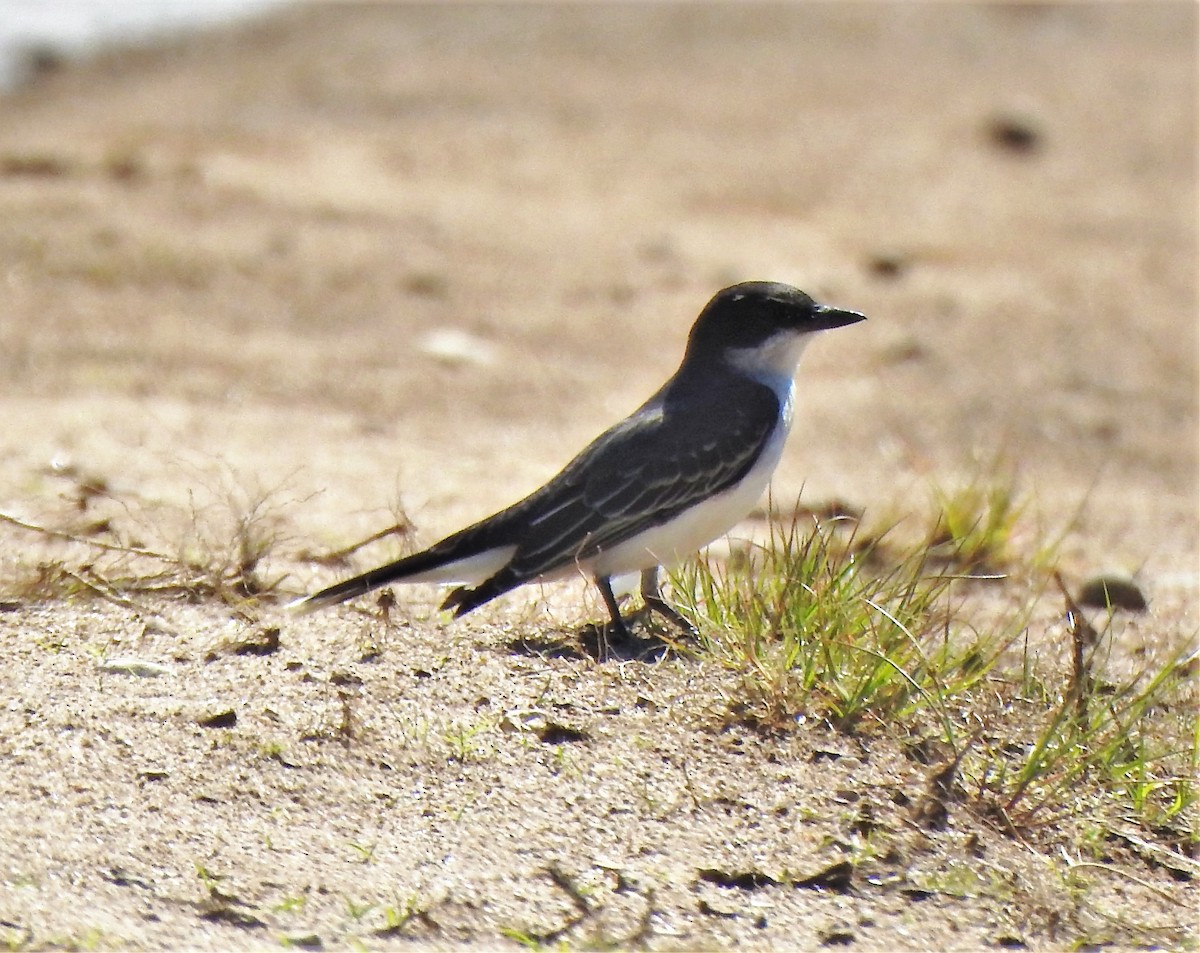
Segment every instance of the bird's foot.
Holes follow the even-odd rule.
[[[654,620],[655,609],[647,604],[620,616],[620,626],[613,620],[588,623],[579,633],[585,652],[599,661],[654,661],[662,658],[668,650],[687,651],[672,636],[667,627]],[[688,636],[695,637],[695,629],[677,614],[678,621],[669,614],[660,612],[658,614],[669,620]]]
[[[619,602],[612,592],[610,581],[607,577],[600,577],[596,580],[610,614],[610,622],[603,624],[594,624],[589,627],[595,636],[596,658],[600,660],[612,659],[661,658],[667,648],[678,648],[675,642],[656,631],[654,643],[646,643],[633,637],[630,630],[634,624],[649,622],[655,613],[693,639],[699,637],[696,628],[661,597],[657,583],[657,569],[643,571],[642,579],[643,606],[625,615],[620,612]]]
[[[699,636],[699,632],[693,624],[679,613],[676,609],[660,597],[646,598],[642,613],[647,619],[656,613],[691,639],[696,640]]]
[[[663,599],[658,581],[658,567],[652,567],[642,572],[641,583],[641,590],[646,616],[657,614],[694,641],[700,635],[694,625]]]
[[[643,606],[635,611],[618,617],[620,621],[590,622],[582,627],[578,635],[585,653],[600,662],[645,660],[661,657],[666,647],[662,642],[640,638],[634,631],[635,626],[645,620],[649,613]]]

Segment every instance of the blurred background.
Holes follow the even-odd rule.
[[[798,423],[775,486],[777,499],[842,500],[870,511],[924,505],[930,483],[1010,471],[1054,521],[1081,514],[1073,558],[1083,571],[1119,564],[1194,600],[1197,539],[1197,10],[1194,4],[435,5],[238,3],[8,3],[0,6],[0,268],[0,396],[5,408],[0,504],[56,499],[47,461],[68,461],[149,500],[185,493],[188,467],[220,466],[307,499],[297,534],[329,544],[367,534],[399,499],[428,539],[536,487],[603,427],[638,404],[675,368],[691,320],[718,287],[747,278],[781,279],[872,319],[812,347],[802,368]]]
[[[196,27],[230,23],[282,5],[285,0],[99,0],[0,0],[0,90],[10,90],[36,78],[40,74],[67,59],[84,57],[106,48],[151,43]]]

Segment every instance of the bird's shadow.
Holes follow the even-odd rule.
[[[587,657],[581,645],[574,643],[567,635],[561,638],[540,636],[514,638],[508,641],[505,646],[512,654],[534,658],[553,659],[583,660]]]
[[[551,636],[522,637],[510,640],[506,645],[510,652],[523,656],[581,661],[586,658],[599,662],[637,662],[654,663],[664,660],[671,651],[680,651],[678,644],[657,634],[656,627],[649,623],[642,612],[636,612],[626,620],[631,633],[627,640],[608,623],[587,623],[572,631],[562,633],[561,637]]]
[[[651,631],[648,637],[644,637],[637,631],[631,631],[627,638],[613,631],[611,626],[598,623],[588,623],[576,631],[575,635],[587,656],[599,662],[610,661],[623,662],[632,661],[652,663],[663,660],[671,650],[671,644],[659,638]],[[638,626],[643,632],[648,626]]]

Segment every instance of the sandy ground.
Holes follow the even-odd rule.
[[[103,541],[221,551],[252,504],[277,541],[264,570],[298,593],[349,571],[306,558],[351,544],[406,514],[416,530],[352,558],[356,569],[457,528],[527,493],[673,371],[692,318],[717,287],[747,277],[789,281],[871,319],[816,343],[803,362],[797,425],[773,486],[776,500],[843,501],[877,514],[922,510],[932,486],[1009,468],[1050,531],[1075,518],[1059,559],[1072,581],[1109,569],[1133,575],[1152,607],[1122,630],[1143,649],[1166,650],[1197,633],[1197,14],[1194,5],[911,6],[313,7],[160,48],[59,68],[0,103],[0,512]],[[512,645],[596,616],[598,599],[580,583],[516,594],[452,626],[432,613],[436,592],[401,593],[393,625],[350,609],[283,625],[281,649],[259,656],[223,650],[248,624],[222,602],[37,594],[37,566],[59,560],[80,574],[97,554],[0,525],[0,692],[0,936],[14,946],[191,947],[513,944],[512,933],[586,945],[908,948],[1185,942],[1191,886],[1141,868],[1103,888],[1165,932],[1095,926],[1071,907],[1052,859],[997,835],[983,847],[1004,893],[922,895],[863,883],[855,890],[721,888],[696,871],[755,868],[806,877],[836,862],[840,811],[850,797],[885,805],[924,783],[923,770],[883,744],[868,756],[831,732],[771,738],[717,729],[723,676],[677,659],[654,667],[522,654]],[[932,850],[912,845],[898,882],[912,885]],[[132,656],[162,668],[147,678],[108,664]],[[604,899],[574,899],[548,869]]]

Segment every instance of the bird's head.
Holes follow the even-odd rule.
[[[804,345],[816,333],[865,320],[865,315],[820,304],[802,291],[787,284],[762,281],[746,281],[723,289],[710,300],[695,322],[689,337],[685,361],[731,360],[753,371],[761,365],[764,372],[791,375]]]

